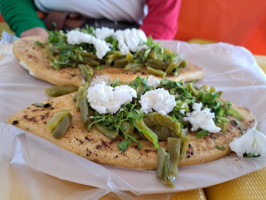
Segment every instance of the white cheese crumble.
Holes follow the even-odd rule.
[[[232,151],[236,152],[236,153],[239,157],[243,157],[243,154],[246,153],[250,153],[256,156],[260,155],[262,157],[266,157],[266,137],[265,135],[254,128],[251,128],[247,133],[243,135],[239,138],[234,139],[229,145]]]
[[[86,33],[81,32],[76,30],[71,30],[73,31],[68,32],[67,37],[67,42],[72,45],[80,44],[82,43],[86,43],[93,44],[96,50],[96,56],[101,59],[102,58],[105,56],[108,51],[110,51],[109,45],[103,40],[102,39],[98,39],[91,35]]]
[[[22,67],[28,71],[31,76],[36,77],[35,75],[30,69],[27,65],[28,64],[26,64],[22,61],[19,62],[19,63]]]
[[[81,32],[77,30],[73,30],[69,32],[68,32],[67,36],[67,40],[68,44],[74,45],[84,43],[91,43],[91,45],[94,38],[92,35]]]
[[[106,28],[107,27],[103,27],[101,28],[96,28],[95,31],[96,38],[99,39],[103,40],[115,34],[113,33],[115,32],[114,29]]]
[[[126,42],[126,43],[128,47],[131,51],[136,52],[138,50],[138,46],[141,44],[142,44],[147,41],[147,39],[143,31],[139,29],[128,29],[124,30],[124,35]],[[141,48],[143,48],[142,46]]]
[[[135,52],[139,50],[145,49],[149,48],[147,47],[149,46],[142,44],[147,41],[147,38],[145,34],[142,30],[138,29],[125,29],[124,31],[120,30],[116,31],[113,35],[116,39],[118,42],[118,47],[123,55],[126,55],[129,51]]]
[[[91,107],[101,114],[109,113],[113,114],[117,112],[123,104],[132,101],[133,96],[135,99],[137,96],[136,91],[132,88],[127,85],[124,85],[118,86],[114,88],[110,86],[105,85],[105,84],[106,83],[102,82],[89,87],[87,91],[88,93],[87,97]]]
[[[152,112],[153,110],[158,112],[162,114],[163,115],[165,115],[171,112],[175,106],[176,104],[174,95],[170,95],[170,93],[166,90],[162,88],[157,89],[146,92],[144,95],[141,96],[140,101],[141,107],[141,111],[145,112],[146,113]]]
[[[118,47],[123,55],[126,55],[129,51],[129,49],[125,42],[125,38],[124,31],[120,30],[116,31],[116,32],[114,36],[118,42]]]
[[[150,87],[157,88],[160,84],[160,80],[156,78],[153,77],[155,76],[150,75],[147,80],[148,86]]]
[[[182,114],[185,114],[185,109],[181,109],[178,111]]]
[[[214,122],[213,119],[215,118],[215,114],[210,112],[210,110],[209,108],[205,108],[202,110],[201,111],[202,105],[202,103],[194,103],[193,105],[193,109],[194,111],[190,113],[186,113],[186,116],[188,117],[183,117],[184,121],[189,121],[192,126],[191,130],[194,131],[198,130],[200,128],[208,131],[212,133],[216,133],[220,131],[222,129],[218,127],[217,127]]]
[[[102,83],[106,85],[111,85],[111,80],[110,80],[108,75],[98,75],[94,76],[90,84],[90,86],[96,85],[97,84]]]
[[[95,36],[75,30],[68,32],[67,36],[67,40],[68,44],[74,45],[83,43],[87,43],[92,44],[95,46],[96,50],[96,55],[99,59],[103,58],[110,49],[111,44],[105,42],[105,39],[111,36],[115,38],[118,42],[118,47],[122,54],[125,55],[130,51],[135,52],[139,50],[146,49],[149,47],[143,43],[147,42],[147,38],[145,34],[142,30],[138,29],[130,29],[114,31],[114,29],[110,29],[105,27],[101,28],[97,28],[94,32]]]
[[[96,49],[96,56],[100,59],[104,57],[108,51],[110,51],[109,45],[103,40],[94,39],[93,43]]]

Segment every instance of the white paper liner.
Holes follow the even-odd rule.
[[[156,179],[155,171],[133,170],[97,164],[66,151],[49,142],[15,127],[9,125],[5,122],[8,116],[28,106],[33,103],[48,99],[44,92],[44,88],[50,86],[50,84],[30,76],[26,70],[20,67],[14,56],[10,54],[0,62],[0,103],[1,107],[0,118],[0,183],[2,190],[1,199],[9,199],[11,186],[14,181],[13,175],[16,174],[19,180],[27,183],[28,194],[35,199],[41,199],[43,190],[53,197],[65,197],[59,181],[60,179],[97,187],[92,189],[78,190],[68,199],[97,199],[111,191],[126,199],[133,199],[135,195],[141,195],[145,200],[145,194],[156,193],[169,193],[206,187],[227,181],[262,168],[266,166],[266,159],[258,158],[245,158],[239,159],[233,154],[219,160],[203,164],[180,168],[176,187],[172,188],[165,186]],[[182,53],[186,59],[204,69],[205,73],[204,79],[197,82],[198,86],[205,84],[214,86],[218,90],[223,90],[223,98],[239,105],[250,109],[258,121],[258,130],[266,134],[266,79],[264,74],[257,64],[251,53],[243,48],[222,43],[206,45],[195,45],[173,41],[161,42],[165,47]],[[56,195],[50,191],[53,186],[58,188],[60,192]],[[157,199],[165,199],[168,194],[156,195]],[[57,181],[48,175],[60,178]],[[52,183],[43,187],[43,182]]]

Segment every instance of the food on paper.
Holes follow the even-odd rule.
[[[25,109],[12,115],[8,119],[9,123],[41,137],[65,149],[92,161],[99,163],[137,169],[157,169],[157,176],[162,182],[172,185],[176,182],[178,166],[185,166],[208,162],[221,158],[231,152],[229,144],[234,138],[238,138],[256,125],[256,120],[248,109],[230,103],[219,98],[223,93],[205,85],[199,88],[192,83],[176,82],[165,78],[155,87],[148,86],[148,78],[138,77],[130,84],[125,84],[118,81],[110,82],[104,77],[96,77],[91,86],[89,81],[81,85],[77,92],[58,97],[32,105]],[[154,92],[155,99],[163,99],[167,96],[168,101],[172,102],[173,97],[176,106],[166,107],[162,101],[155,107],[153,100],[143,105],[140,101],[148,92],[161,90],[169,92]],[[192,118],[197,119],[199,114],[204,119],[201,124],[192,123]],[[61,121],[69,125],[65,132],[61,131]],[[60,126],[59,134],[55,129]],[[56,132],[56,138],[52,135]],[[93,91],[95,96],[91,95]]]
[[[45,38],[38,36],[17,39],[14,43],[13,48],[14,54],[22,66],[29,71],[29,73],[39,79],[50,82],[55,85],[70,85],[79,86],[88,80],[83,78],[86,74],[97,75],[109,75],[112,82],[118,78],[122,82],[131,82],[138,76],[148,76],[152,74],[161,79],[165,77],[176,81],[180,80],[189,81],[200,79],[204,77],[204,71],[197,66],[187,61],[179,54],[174,53],[160,46],[160,44],[153,41],[151,37],[147,38],[141,30],[135,29],[131,29],[115,31],[107,28],[98,29],[86,28],[88,29],[75,30],[65,33],[61,31],[50,32],[49,37]]]

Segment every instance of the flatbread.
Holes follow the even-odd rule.
[[[26,38],[21,38],[15,41],[13,47],[13,52],[15,56],[22,65],[26,68],[37,78],[51,83],[55,85],[71,85],[80,86],[82,83],[82,78],[78,68],[72,68],[70,67],[57,70],[50,66],[50,61],[46,57],[45,53],[40,45],[35,44],[35,41],[46,42],[48,38],[44,38],[40,36],[34,36]],[[121,82],[132,82],[138,76],[149,76],[149,75],[146,69],[139,71],[126,71],[120,68],[108,67],[104,67],[100,70],[94,70],[94,75],[108,75],[113,83],[118,77]],[[182,80],[187,81],[202,79],[204,75],[204,71],[199,67],[192,63],[188,62],[186,68],[182,68],[177,76],[167,76],[167,78],[176,81]],[[158,76],[157,79],[163,79]]]
[[[156,169],[157,163],[157,152],[152,143],[144,140],[141,141],[142,149],[137,149],[137,144],[131,144],[127,151],[123,153],[118,149],[117,144],[122,139],[112,140],[108,138],[94,127],[93,126],[89,133],[82,123],[80,113],[76,110],[75,103],[73,100],[74,93],[73,93],[45,101],[42,103],[50,103],[53,107],[43,108],[32,105],[21,111],[14,114],[8,118],[8,123],[12,124],[18,127],[45,139],[67,150],[85,158],[98,163],[136,169],[147,169],[151,170]],[[233,139],[242,136],[241,132],[233,117],[230,117],[230,122],[227,124],[226,133],[213,133],[200,139],[196,138],[195,133],[188,133],[190,140],[189,146],[186,154],[186,158],[178,163],[181,166],[185,166],[197,164],[215,160],[225,156],[230,152],[229,144]],[[72,117],[72,122],[65,135],[60,139],[54,139],[49,131],[44,130],[47,122],[54,114],[63,109],[67,109],[71,110]],[[244,117],[240,124],[245,131],[255,126],[256,121],[249,110],[245,108],[235,105],[231,105]],[[217,144],[220,144],[225,147],[224,152],[216,148]],[[159,142],[159,145],[167,149],[166,142]]]

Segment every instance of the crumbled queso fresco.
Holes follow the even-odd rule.
[[[210,112],[210,110],[209,108],[205,108],[202,110],[201,111],[202,105],[202,103],[194,103],[192,108],[193,108],[194,111],[190,113],[186,113],[187,117],[184,117],[184,121],[189,121],[192,126],[191,130],[193,131],[197,131],[200,128],[208,131],[212,133],[216,133],[220,131],[221,129],[221,128],[216,126],[213,120],[215,118],[215,114]]]
[[[266,136],[262,133],[258,131],[254,128],[251,128],[247,133],[243,135],[239,138],[234,139],[229,145],[231,150],[235,152],[239,157],[243,157],[244,153],[248,154],[250,153],[256,156],[260,155],[262,157],[266,157]]]
[[[150,75],[147,80],[148,86],[150,87],[157,88],[160,84],[160,80],[156,78],[153,77],[155,76]]]
[[[141,107],[141,111],[148,113],[154,111],[156,111],[162,114],[163,115],[165,115],[171,112],[175,106],[176,104],[174,95],[170,95],[170,93],[166,90],[162,88],[157,89],[146,92],[144,95],[141,96],[140,101]]]
[[[88,97],[88,101],[93,109],[95,109],[98,113],[102,114],[109,113],[113,114],[117,112],[123,104],[124,104],[131,101],[133,97],[137,97],[136,91],[132,88],[126,85],[124,85],[118,86],[114,88],[110,86],[108,86],[103,82],[94,85],[88,88],[87,93],[88,91],[87,99]]]
[[[67,36],[67,40],[69,44],[74,45],[83,43],[87,43],[92,44],[95,46],[96,50],[96,56],[101,59],[101,57],[102,59],[109,50],[110,52],[110,49],[108,45],[104,40],[98,39],[93,36],[89,34],[84,33],[76,30],[73,30],[69,32]]]
[[[67,37],[67,42],[72,45],[78,45],[76,44],[86,43],[93,44],[96,50],[96,55],[99,59],[103,58],[110,49],[111,44],[108,43],[104,40],[108,37],[113,36],[118,42],[118,46],[122,54],[125,55],[130,51],[135,52],[142,49],[148,49],[147,45],[143,45],[145,44],[143,43],[147,41],[147,38],[145,34],[142,30],[138,29],[130,29],[114,31],[113,29],[105,28],[99,28],[94,31],[96,37],[92,36],[92,35],[75,30],[68,32]]]

